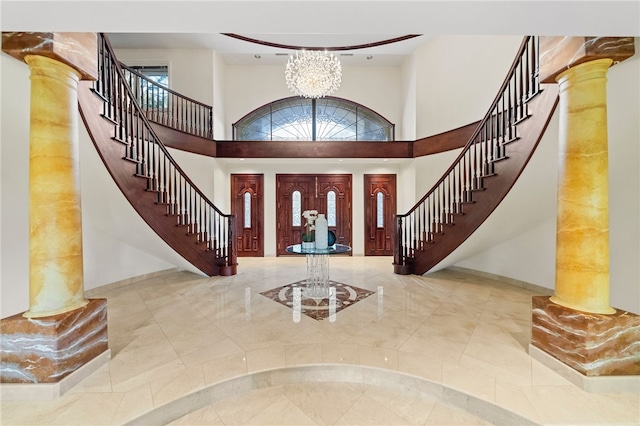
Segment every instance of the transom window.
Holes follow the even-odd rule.
[[[394,141],[394,125],[376,112],[354,102],[339,98],[329,97],[314,99],[298,97],[291,97],[272,102],[261,107],[248,114],[233,125],[234,135],[234,140],[266,140],[283,141],[287,140],[336,141]]]

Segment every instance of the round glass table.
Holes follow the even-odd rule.
[[[301,244],[287,246],[286,250],[288,253],[306,255],[307,267],[307,272],[306,287],[304,293],[305,297],[316,298],[325,298],[329,297],[329,256],[333,254],[343,254],[351,251],[351,247],[343,244],[336,244],[325,249],[307,248],[303,248]]]

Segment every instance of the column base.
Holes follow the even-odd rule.
[[[1,366],[0,383],[57,383],[95,358],[108,350],[107,319],[107,299],[92,299],[83,307],[66,313],[40,318],[25,318],[22,313],[0,320],[0,325],[2,329],[0,355]]]
[[[585,376],[629,376],[640,375],[640,316],[625,311],[617,310],[614,314],[608,315],[582,312],[559,305],[551,301],[549,296],[533,296],[532,301],[532,338],[531,345],[540,349]]]
[[[108,364],[111,358],[111,351],[109,349],[91,360],[72,373],[68,375],[63,379],[55,383],[40,383],[36,384],[26,383],[0,383],[0,399],[3,401],[41,401],[57,399],[63,395],[103,366]]]

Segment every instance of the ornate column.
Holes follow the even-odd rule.
[[[79,156],[78,84],[80,79],[96,80],[97,72],[97,38],[95,33],[3,33],[2,48],[4,52],[28,64],[31,74],[30,123],[29,216],[30,220],[29,309],[24,314],[2,319],[2,382],[17,383],[56,383],[108,349],[106,323],[106,299],[85,300],[84,296]]]
[[[556,274],[555,291],[552,297],[533,297],[532,346],[539,348],[586,376],[640,374],[640,362],[634,342],[640,341],[640,317],[610,307],[609,291],[608,145],[606,79],[609,66],[634,55],[634,39],[630,37],[540,37],[540,68],[541,80],[546,83],[558,82],[560,88],[559,115],[560,122],[557,195],[558,205],[556,239]]]
[[[613,61],[607,58],[582,63],[563,72],[555,78],[559,85],[560,100],[559,105],[560,123],[557,195],[556,268],[555,294],[550,300],[560,305],[586,312],[609,314],[616,312],[609,304],[609,229],[608,206],[608,144],[607,131],[606,74]]]
[[[77,96],[78,82],[81,76],[75,69],[57,60],[37,55],[27,55],[24,59],[29,66],[31,73],[30,141],[30,266],[30,306],[24,316],[32,318],[48,316],[70,311],[88,304],[83,295],[83,270],[79,164]]]

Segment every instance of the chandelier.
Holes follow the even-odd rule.
[[[313,51],[308,51],[304,50],[290,56],[285,71],[285,77],[288,88],[298,95],[308,98],[319,98],[329,95],[334,92],[339,88],[341,81],[341,66],[337,57],[332,54],[328,56],[327,52]]]

